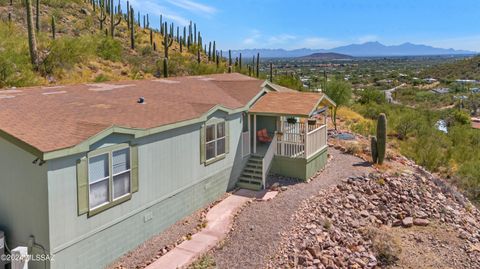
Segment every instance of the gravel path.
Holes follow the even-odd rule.
[[[360,176],[368,173],[373,170],[360,159],[351,155],[344,154],[330,147],[328,152],[334,157],[330,161],[326,169],[318,175],[309,183],[300,183],[289,186],[287,191],[281,192],[276,198],[269,202],[256,202],[252,203],[241,212],[236,219],[233,228],[225,241],[215,249],[209,253],[214,259],[218,268],[263,268],[266,263],[274,254],[281,241],[281,233],[289,230],[292,224],[291,219],[303,201],[315,194],[321,189],[333,185],[350,176]]]

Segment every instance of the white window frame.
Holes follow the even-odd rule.
[[[90,207],[90,199],[88,199],[89,205],[89,212],[99,210],[104,207],[108,206],[113,203],[131,196],[132,194],[132,178],[131,169],[132,165],[131,150],[130,146],[127,144],[122,144],[114,147],[108,147],[99,149],[88,154],[87,165],[88,194],[90,198],[91,189],[91,185],[104,181],[108,179],[108,201],[99,205],[94,207]],[[96,180],[95,182],[90,183],[90,159],[102,155],[108,155],[108,177]],[[128,169],[114,175],[112,174],[113,170],[113,153],[119,151],[126,150],[124,149],[129,149],[128,154],[130,164]],[[123,174],[128,172],[130,174],[129,178],[130,182],[129,192],[119,197],[114,198],[114,187],[113,180],[114,176]]]
[[[227,141],[226,137],[227,137],[226,123],[225,121],[221,121],[219,122],[213,123],[205,125],[205,159],[207,163],[214,161],[220,158],[222,158],[226,156],[226,150],[227,144],[226,146]],[[207,147],[208,144],[212,144],[213,143],[214,145],[214,155],[212,158],[208,159],[207,152],[208,152]],[[207,141],[208,137],[207,139],[208,128],[213,126],[214,128],[214,139],[210,141]],[[223,138],[224,142],[224,153],[220,154],[218,154],[218,141],[222,140]],[[220,137],[218,137],[218,125],[220,125],[223,124],[223,128],[224,136]]]

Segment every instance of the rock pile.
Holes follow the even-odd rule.
[[[477,208],[471,205],[466,198],[448,188],[432,175],[417,169],[419,173],[388,174],[374,173],[360,177],[347,178],[344,183],[330,189],[320,191],[318,195],[306,201],[294,217],[295,228],[283,235],[284,239],[280,250],[269,266],[270,268],[378,268],[395,261],[391,256],[395,246],[388,246],[387,242],[375,242],[375,232],[385,228],[403,229],[407,232],[413,226],[423,227],[437,225],[450,227],[457,231],[463,243],[463,251],[467,258],[463,259],[462,268],[480,268],[480,214]]]

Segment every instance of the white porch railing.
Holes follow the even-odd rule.
[[[250,132],[248,131],[242,133],[242,157],[245,157],[251,154],[250,137]]]
[[[276,155],[294,158],[308,158],[312,156],[322,149],[327,145],[327,130],[326,125],[317,124],[315,125],[308,125],[308,131],[305,136],[306,125],[302,124],[291,124],[285,122],[282,127],[284,131],[278,138],[276,151]]]
[[[268,173],[270,169],[273,158],[274,158],[275,152],[277,148],[277,135],[275,134],[269,147],[262,160],[262,178],[263,188],[267,187],[266,186],[266,181]]]
[[[326,125],[323,125],[318,128],[313,130],[308,133],[307,132],[306,149],[306,157],[308,158],[312,156],[318,152],[319,151],[326,147],[327,143],[327,129]]]

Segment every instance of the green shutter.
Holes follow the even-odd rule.
[[[227,155],[229,153],[230,139],[230,133],[229,122],[227,119],[225,122],[225,136],[226,134],[225,141],[225,151]]]
[[[206,145],[206,138],[205,136],[206,128],[205,124],[201,126],[200,133],[200,163],[203,164],[205,163],[206,159],[206,153],[205,149]]]
[[[138,163],[138,146],[136,145],[132,145],[131,148],[131,189],[132,193],[137,192],[138,192],[139,188],[139,182]]]
[[[89,205],[88,182],[88,160],[85,156],[77,162],[77,191],[78,213],[79,216],[88,213],[89,209]]]

